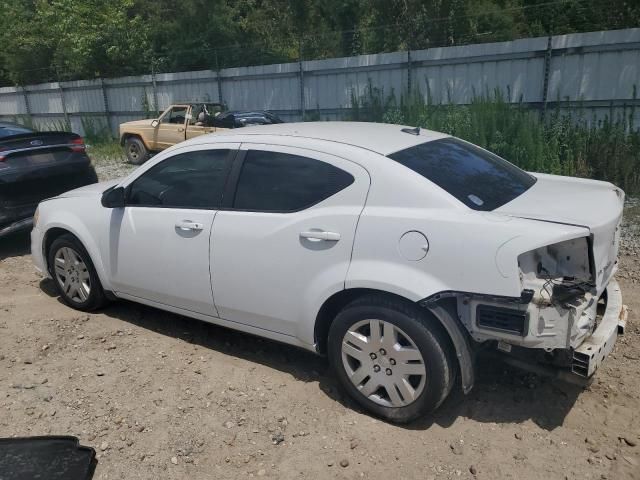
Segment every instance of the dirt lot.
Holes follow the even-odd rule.
[[[628,328],[591,387],[585,390],[523,373],[492,362],[483,362],[475,389],[468,396],[452,395],[435,416],[409,426],[394,426],[371,418],[340,394],[324,360],[300,350],[139,305],[123,302],[89,316],[67,308],[56,298],[50,281],[43,281],[33,272],[26,235],[0,240],[0,436],[58,434],[75,435],[98,451],[97,479],[217,479],[253,477],[288,478],[356,478],[601,479],[640,479],[640,320],[640,284],[637,230],[627,228],[620,278],[625,301],[631,310]]]

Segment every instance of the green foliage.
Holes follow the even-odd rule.
[[[385,96],[383,91],[368,85],[363,96],[352,95],[352,104],[347,118],[351,120],[381,122],[417,126],[450,134],[464,139],[488,149],[526,170],[554,174],[594,178],[610,181],[620,186],[629,193],[640,193],[640,130],[632,128],[633,111],[626,111],[614,118],[611,114],[600,120],[573,117],[562,110],[562,105],[548,114],[546,119],[542,121],[540,113],[520,104],[514,104],[507,102],[500,91],[475,97],[469,105],[431,104],[419,91],[405,97],[397,104],[393,95]]]
[[[64,119],[55,119],[57,120],[52,120],[40,122],[34,126],[36,130],[41,131],[50,131],[67,132],[71,132],[72,130],[70,122]]]
[[[142,69],[146,70],[148,65],[146,57],[150,52],[148,37],[151,26],[138,15],[131,15],[134,4],[134,0],[41,0],[3,0],[3,12],[0,18],[0,41],[2,45],[0,60],[6,78],[16,84],[35,83],[40,80],[105,77],[137,73]]]
[[[142,108],[144,112],[146,119],[158,118],[158,112],[154,109],[157,107],[151,105],[149,101],[148,96],[145,91],[142,95],[141,102]]]
[[[384,116],[387,111],[392,110],[395,106],[395,97],[392,91],[390,95],[385,96],[384,89],[372,86],[371,80],[369,80],[363,95],[357,97],[357,93],[352,89],[350,94],[351,104],[351,111],[347,119],[354,121],[367,121],[380,122],[384,121]]]
[[[308,122],[322,121],[321,120],[321,116],[320,109],[319,105],[316,105],[316,109],[312,110],[307,110],[304,117],[303,121]]]
[[[220,68],[345,56],[350,55],[514,39],[531,36],[635,27],[640,24],[640,2],[625,0],[561,0],[553,2],[546,0],[180,0],[2,0],[0,19],[0,84],[32,84],[48,81],[120,76],[146,73]]]
[[[86,117],[81,117],[81,122],[84,133],[85,142],[89,144],[94,144],[107,143],[114,140],[106,118]]]
[[[11,122],[19,124],[31,129],[36,129],[33,122],[32,118],[28,115],[24,114],[20,114],[18,115],[14,115]]]
[[[103,163],[128,163],[122,147],[118,142],[113,140],[108,141],[88,144],[87,148],[87,152],[90,158],[96,163],[102,162]]]

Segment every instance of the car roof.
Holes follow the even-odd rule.
[[[398,125],[362,122],[301,122],[247,127],[224,132],[225,137],[252,135],[259,136],[286,136],[312,139],[345,144],[363,148],[383,155],[387,155],[416,145],[435,140],[448,137],[448,135],[442,133],[424,129],[410,133],[403,131],[409,129],[413,130],[413,127]]]

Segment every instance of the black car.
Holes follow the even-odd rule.
[[[253,125],[265,125],[283,123],[285,122],[274,114],[268,111],[229,111],[218,114],[213,121],[214,126],[225,128],[238,128]]]
[[[63,132],[37,132],[29,128],[12,123],[0,122],[0,237],[19,230],[31,228],[32,218],[38,204],[41,200],[55,196],[75,188],[97,182],[97,175],[86,152],[84,141],[78,134]]]

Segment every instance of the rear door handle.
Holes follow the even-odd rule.
[[[185,231],[199,231],[203,230],[204,227],[202,223],[193,222],[189,220],[184,220],[175,224],[175,227],[180,230]]]
[[[332,232],[326,231],[305,231],[300,233],[300,238],[306,239],[312,241],[339,241],[341,237],[339,233]]]

